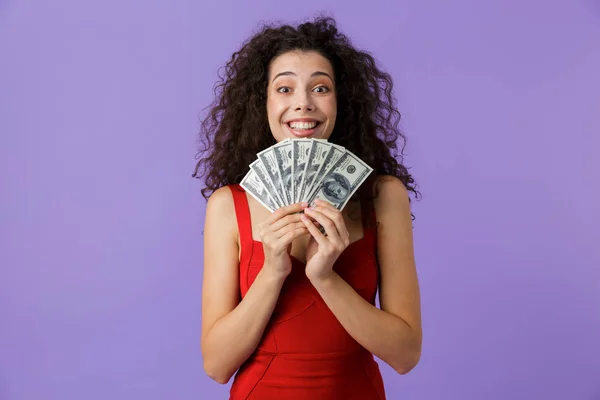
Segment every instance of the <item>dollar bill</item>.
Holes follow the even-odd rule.
[[[286,140],[270,147],[273,152],[275,165],[274,168],[278,170],[279,176],[281,177],[279,189],[281,190],[282,195],[282,199],[285,199],[284,205],[288,205],[293,203],[292,192],[292,145],[291,140]],[[271,169],[271,166],[267,167]]]
[[[242,188],[256,199],[263,207],[267,208],[270,212],[274,212],[278,208],[274,202],[269,194],[269,192],[263,184],[254,170],[250,169],[249,171],[242,180],[240,184]]]
[[[305,194],[307,199],[311,197],[314,192],[318,189],[319,185],[326,173],[328,173],[340,158],[344,155],[346,151],[344,147],[330,143],[332,147],[324,159],[322,164],[318,170],[314,178],[309,192]]]
[[[312,139],[296,139],[292,141],[292,166],[291,170],[292,174],[292,196],[293,202],[298,202],[301,189],[301,184],[303,180],[305,169],[312,143],[316,141]]]
[[[256,154],[259,160],[260,160],[265,168],[267,175],[271,185],[271,191],[275,192],[275,196],[279,204],[283,205],[287,204],[287,196],[284,192],[281,177],[281,165],[278,160],[275,150],[275,146],[272,146]],[[280,143],[287,143],[287,140]]]
[[[273,204],[275,204],[278,208],[284,205],[278,201],[278,195],[271,180],[267,174],[267,170],[263,163],[261,159],[259,158],[250,165],[250,168],[254,171],[261,182],[269,194]]]
[[[346,205],[351,197],[367,178],[373,169],[356,156],[350,152],[345,152],[323,177],[307,202],[312,205],[317,198],[328,202],[341,211]]]
[[[305,201],[307,198],[313,183],[314,178],[325,160],[327,155],[333,146],[324,140],[312,140],[311,146],[305,168],[300,185],[300,192],[298,196],[298,201]]]

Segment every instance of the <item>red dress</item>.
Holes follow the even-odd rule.
[[[304,271],[305,264],[292,257],[292,271],[285,281],[274,310],[257,349],[241,367],[235,377],[231,389],[230,400],[384,400],[385,396],[382,378],[377,364],[372,355],[349,335],[330,310],[307,278]],[[364,237],[349,245],[335,263],[334,270],[366,300],[374,305],[378,281],[378,268],[376,258],[376,231],[372,223],[375,219],[374,209],[371,202],[362,207]],[[246,193],[239,185],[231,185],[241,244],[240,271],[240,291],[243,298],[263,265],[264,255],[262,243],[253,240],[249,208]]]

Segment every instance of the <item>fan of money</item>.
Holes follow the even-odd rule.
[[[271,212],[281,207],[298,202],[306,202],[312,205],[316,199],[327,201],[341,211],[346,205],[351,197],[373,170],[355,155],[341,146],[331,143],[326,140],[308,138],[306,139],[287,139],[268,148],[257,154],[258,158],[250,166],[249,172],[244,177],[240,185],[261,204]]]

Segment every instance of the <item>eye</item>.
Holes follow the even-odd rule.
[[[318,93],[325,93],[329,92],[329,88],[325,86],[319,86],[315,88],[312,90]]]
[[[288,87],[284,86],[277,88],[277,92],[282,93],[288,93],[292,90]]]

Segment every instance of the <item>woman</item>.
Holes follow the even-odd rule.
[[[293,26],[266,27],[247,42],[228,62],[222,82],[216,88],[217,98],[202,126],[206,146],[193,176],[202,171],[206,184],[202,194],[208,198],[205,226],[201,345],[206,373],[217,382],[226,383],[236,373],[230,399],[385,399],[384,387],[374,354],[402,375],[411,370],[419,361],[422,341],[419,289],[414,259],[409,191],[418,196],[413,179],[405,167],[394,158],[397,140],[404,138],[397,128],[400,115],[394,105],[391,77],[378,69],[371,56],[354,48],[330,18],[319,18],[312,22]],[[375,170],[342,212],[323,201],[313,207],[298,202],[270,213],[238,185],[258,152],[280,141],[303,137],[326,139],[347,148]],[[374,306],[378,288],[381,309]]]

